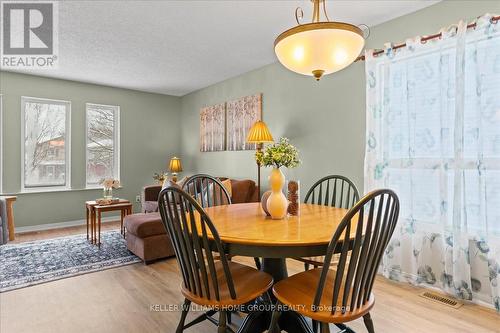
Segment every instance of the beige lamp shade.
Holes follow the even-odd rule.
[[[263,121],[259,120],[260,121],[255,122],[251,128],[248,134],[246,142],[250,143],[269,143],[274,142],[274,140],[267,126]]]
[[[364,47],[365,41],[361,29],[351,24],[339,22],[316,22],[314,23],[304,24],[297,26],[282,33],[275,41],[275,52],[280,62],[287,68],[292,71],[305,75],[313,76],[318,80],[324,75],[336,72],[348,66],[355,61]]]
[[[170,172],[175,173],[182,172],[182,167],[180,158],[174,157],[172,158],[171,158],[169,166]]]

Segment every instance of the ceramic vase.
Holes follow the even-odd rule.
[[[269,177],[269,182],[272,193],[270,195],[267,201],[267,209],[273,220],[274,219],[282,219],[286,216],[287,212],[288,205],[288,201],[284,194],[283,195],[282,189],[285,183],[285,178],[283,174],[279,168],[275,168],[271,171],[271,175]]]

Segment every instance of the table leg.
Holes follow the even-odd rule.
[[[280,329],[290,333],[312,333],[313,331],[305,318],[301,315],[292,311],[286,311],[281,314],[278,322]],[[239,329],[238,333],[262,332],[266,331],[269,327],[271,319],[271,312],[267,311],[258,311],[256,312],[251,312],[245,319]],[[262,269],[273,277],[275,283],[288,277],[286,263],[286,259],[280,258],[263,258]],[[274,296],[270,291],[272,301],[275,302]]]
[[[89,208],[87,204],[86,207],[86,222],[87,236],[87,240],[89,240]]]
[[[246,316],[237,332],[238,333],[247,333],[264,332],[269,329],[270,319],[270,313],[263,311],[250,312],[247,316]]]
[[[97,214],[97,225],[98,231],[97,242],[99,248],[101,244],[100,240],[101,228],[101,211],[98,211]]]
[[[95,211],[94,207],[92,207],[90,208],[91,212],[91,243],[94,244],[95,244],[96,238],[96,222]]]
[[[120,232],[123,237],[123,223],[124,213],[124,209],[121,209],[120,212],[121,216],[120,217]]]
[[[93,216],[92,207],[89,207],[89,220],[90,228],[89,232],[90,236],[90,243],[93,244]]]
[[[282,258],[263,258],[262,269],[265,272],[269,274],[273,277],[275,283],[284,279],[288,277],[287,269],[286,264],[286,259]]]
[[[15,225],[14,218],[13,205],[16,200],[16,197],[11,197],[6,200],[7,210],[7,224],[9,235],[9,241],[14,241],[15,239]]]
[[[132,213],[132,206],[125,208],[124,216],[123,218],[128,215],[131,215]],[[126,238],[126,228],[124,224],[125,223],[121,223],[123,224],[123,237]]]

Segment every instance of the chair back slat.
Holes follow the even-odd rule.
[[[198,261],[196,257],[196,253],[194,247],[194,240],[197,233],[193,233],[189,230],[192,230],[190,224],[191,220],[194,216],[189,215],[189,221],[187,218],[188,213],[180,214],[182,225],[182,229],[185,240],[188,257],[194,278],[194,283],[195,293],[199,295],[203,296],[203,291],[201,287],[201,281],[198,268],[199,268]],[[180,201],[180,212],[189,212],[190,209],[186,210],[182,201]]]
[[[349,250],[349,242],[343,242],[341,247],[341,251],[335,279],[337,280],[342,278],[344,274],[344,271],[346,267],[347,258]],[[332,302],[332,308],[334,312],[338,303],[338,299],[340,291],[341,285],[339,284],[335,284],[333,293]],[[350,234],[351,225],[347,224],[345,232],[346,234]]]
[[[399,199],[392,190],[382,189],[370,192],[351,208],[342,220],[332,238],[328,247],[313,303],[317,309],[323,295],[330,271],[330,265],[334,253],[340,250],[340,258],[336,268],[331,297],[332,314],[339,310],[343,313],[352,312],[361,307],[369,301],[375,278],[381,259],[393,233],[399,216]]]
[[[194,253],[197,257],[196,262],[202,261],[204,263],[201,265],[199,265],[200,287],[202,282],[204,287],[200,289],[200,293],[203,294],[202,290],[205,290],[205,297],[210,298],[210,287],[208,282],[208,278],[205,260],[205,256],[203,250],[203,241],[198,233],[193,233],[193,243]],[[190,230],[197,230],[195,215],[191,205],[189,209]]]
[[[324,198],[323,204],[324,206],[328,206],[330,201],[329,199],[330,195],[330,181],[326,182],[327,185],[326,186],[326,192]]]
[[[181,239],[182,248],[185,248],[183,256],[187,264],[186,265],[188,271],[189,279],[189,283],[190,287],[189,290],[197,294],[199,293],[199,285],[197,280],[196,271],[195,261],[193,255],[193,250],[190,244],[189,230],[186,224],[185,211],[181,201],[176,201],[175,196],[172,204],[180,208],[174,211],[174,215],[180,221],[178,229],[179,236]]]
[[[203,208],[231,204],[230,195],[222,183],[214,177],[206,174],[197,174],[187,179],[182,188],[185,191],[195,198]]]
[[[188,193],[177,187],[170,186],[161,191],[159,198],[159,209],[162,221],[170,237],[182,275],[184,287],[196,296],[211,299],[212,295],[216,300],[220,301],[222,285],[226,288],[232,299],[237,299],[233,280],[225,252],[225,248],[212,222],[198,201]],[[212,251],[216,251],[221,254],[216,266]],[[193,182],[193,188],[198,188],[202,184]],[[222,269],[216,269],[219,264]]]
[[[358,260],[361,247],[363,240],[362,241],[363,233],[363,229],[364,209],[361,209],[358,215],[358,221],[356,227],[356,231],[354,240],[354,244],[352,250],[350,260],[353,260],[355,262]],[[345,313],[345,309],[348,304],[348,299],[350,295],[354,290],[351,289],[357,266],[353,265],[349,265],[346,277],[345,284],[345,290],[343,294],[342,305],[343,313]],[[368,219],[370,220],[373,213],[371,205]]]
[[[219,288],[218,284],[216,268],[215,267],[214,260],[210,246],[208,242],[208,237],[206,229],[206,225],[202,224],[203,244],[204,244],[205,254],[207,258],[208,266],[212,283],[214,287],[214,292],[217,300],[220,297],[219,292]]]
[[[171,212],[179,222],[178,224],[173,225],[173,229],[176,237],[172,237],[179,245],[180,255],[186,264],[181,266],[187,277],[186,281],[186,287],[190,290],[195,289],[194,280],[194,275],[192,269],[191,262],[189,256],[187,246],[182,229],[182,224],[181,219],[179,213],[177,209],[172,209]],[[175,200],[167,202],[169,207],[174,207],[180,204]]]
[[[365,229],[364,240],[364,245],[361,249],[359,261],[354,280],[354,285],[360,285],[365,271],[369,256],[368,255],[371,244],[373,244],[372,232],[373,228],[373,219],[369,218]],[[359,308],[360,304],[359,301],[361,297],[358,300],[359,293],[359,289],[353,289],[351,300],[351,304],[356,303]],[[372,206],[374,205],[370,205],[370,212],[372,212]],[[378,226],[374,228],[378,233]],[[382,205],[379,205],[380,209],[383,205],[382,201]],[[361,232],[364,230],[357,230],[357,231]],[[378,216],[376,220],[379,220]],[[359,221],[363,221],[360,218]]]
[[[185,251],[181,248],[184,244],[181,244],[181,238],[177,237],[171,237],[171,241],[176,255],[184,255]],[[190,275],[188,272],[187,268],[183,265],[181,267],[180,265],[181,272],[183,276],[183,280],[186,286],[186,287],[190,288]],[[168,224],[166,226],[167,231],[169,235],[179,234],[178,230],[175,227],[177,226]],[[168,214],[172,215],[174,214],[171,208],[171,205],[167,205],[165,210],[168,210]]]
[[[369,296],[371,292],[375,277],[382,258],[384,252],[395,228],[395,224],[391,223],[391,221],[396,215],[396,221],[399,214],[399,204],[396,211],[394,204],[390,209],[389,213],[384,216],[386,220],[384,224],[385,227],[391,229],[386,233],[384,233],[382,241],[381,241],[376,254],[377,261],[374,261],[370,271],[370,275],[368,279],[367,278],[367,283],[365,287],[366,292],[365,295],[365,301],[368,300]]]
[[[309,190],[306,195],[304,202],[308,203],[350,209],[359,199],[359,193],[353,182],[344,176],[336,175],[331,175],[322,178],[315,183]]]

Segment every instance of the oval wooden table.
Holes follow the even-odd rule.
[[[211,219],[227,249],[228,254],[263,258],[262,270],[273,276],[275,282],[287,277],[286,258],[314,256],[324,255],[331,239],[340,222],[347,212],[347,209],[308,204],[300,204],[300,216],[290,216],[283,220],[273,220],[265,215],[261,208],[259,203],[244,203],[206,208],[205,210]],[[262,332],[268,329],[271,315],[269,311],[252,311],[244,320],[238,332]],[[309,326],[303,317],[289,310],[280,317],[280,328],[288,332],[310,332]]]

